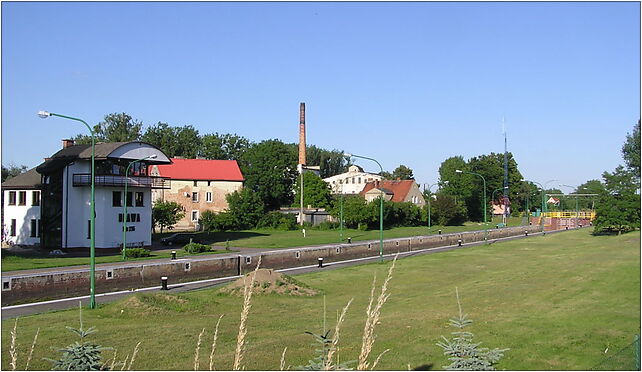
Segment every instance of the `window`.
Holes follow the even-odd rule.
[[[358,183],[361,184],[361,177],[358,178]]]
[[[198,192],[192,192],[192,202],[198,202]]]
[[[32,194],[32,206],[39,206],[40,204],[40,191],[33,191]]]
[[[9,191],[9,196],[8,205],[16,205],[16,192],[14,191]]]
[[[87,227],[87,239],[91,239],[91,220],[88,220]]]
[[[122,207],[122,203],[121,192],[119,191],[113,191],[112,194],[112,206],[115,207]]]
[[[212,202],[212,192],[207,192],[206,195],[206,202]]]
[[[143,207],[144,205],[144,193],[142,192],[136,192],[136,197],[135,201],[136,207]]]
[[[211,186],[211,181],[207,181],[207,186]]]
[[[11,219],[10,232],[10,236],[16,236],[16,219]]]
[[[126,199],[127,205],[128,207],[132,207],[132,198],[133,200],[132,192],[127,192],[127,196]]]
[[[36,237],[37,235],[37,220],[35,219],[31,219],[30,224],[30,237]]]
[[[191,213],[191,221],[193,222],[197,222],[199,217],[199,211],[197,210],[193,210]]]
[[[26,191],[19,191],[18,196],[18,205],[24,206],[25,204],[26,206]]]
[[[355,177],[352,177],[352,184],[355,184]]]

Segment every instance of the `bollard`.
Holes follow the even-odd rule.
[[[582,226],[582,224],[579,224],[580,229]]]
[[[441,235],[442,234],[442,230],[438,230],[438,234]]]
[[[458,246],[462,246],[462,240],[460,239],[458,239]]]
[[[171,251],[171,259],[174,260],[176,259],[176,251]]]
[[[351,244],[351,237],[348,237],[347,240],[348,244]]]
[[[499,227],[498,223],[496,226],[496,229],[500,228]]]
[[[168,290],[167,284],[168,278],[168,277],[163,276],[165,277],[161,277],[161,290]]]
[[[323,259],[324,258],[320,257],[318,259],[318,268],[323,268]]]
[[[565,226],[565,230],[568,230],[568,226]]]
[[[528,232],[526,229],[525,234],[525,236],[528,236]]]

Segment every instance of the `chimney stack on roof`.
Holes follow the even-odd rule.
[[[299,164],[306,165],[306,149],[305,126],[305,103],[301,101],[300,106],[300,124],[299,147]]]
[[[75,145],[75,141],[72,139],[62,139],[62,148],[64,149],[69,147]]]

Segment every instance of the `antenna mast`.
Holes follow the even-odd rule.
[[[504,206],[503,222],[505,226],[507,222],[508,212],[508,203],[509,205],[508,196],[508,164],[507,141],[507,136],[505,126],[505,119],[503,115],[502,119],[502,123],[504,138],[505,149],[504,154],[504,177],[503,200],[503,208]]]

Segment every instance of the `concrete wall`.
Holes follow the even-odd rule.
[[[354,243],[286,249],[260,253],[248,256],[222,257],[200,257],[196,259],[183,259],[158,263],[134,263],[126,267],[111,267],[102,265],[96,269],[96,293],[147,287],[160,285],[160,276],[169,276],[169,284],[205,279],[232,276],[249,272],[254,269],[260,255],[262,268],[278,269],[311,265],[317,265],[317,258],[322,257],[326,263],[379,255],[379,240]],[[40,300],[87,295],[89,291],[89,270],[85,268],[71,271],[28,276],[2,274],[2,306]],[[484,240],[484,231],[424,236],[384,240],[383,254],[412,251],[427,248],[443,247],[457,245],[460,238],[464,244]],[[489,229],[489,240],[512,236],[524,236],[526,231],[533,233],[539,231],[536,226]]]

